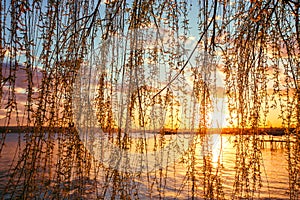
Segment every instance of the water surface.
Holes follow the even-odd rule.
[[[135,178],[131,178],[125,189],[131,188],[137,188],[137,194],[133,195],[142,199],[145,198],[184,199],[193,197],[192,190],[192,181],[189,175],[192,166],[197,179],[196,181],[196,190],[194,195],[200,199],[203,197],[203,182],[204,178],[203,171],[203,157],[205,154],[200,141],[196,141],[198,145],[195,149],[195,157],[196,163],[190,164],[190,157],[186,156],[174,161],[170,160],[167,168],[146,174],[141,174]],[[288,199],[289,185],[287,166],[287,161],[284,149],[271,150],[270,145],[266,144],[264,149],[261,149],[261,188],[253,193],[255,198],[269,199],[268,198]],[[214,145],[210,148],[212,165],[212,174],[217,175],[221,182],[225,198],[230,199],[234,198],[234,187],[236,176],[236,149],[235,144],[236,137],[232,135],[213,135],[218,139],[214,139]],[[0,194],[2,193],[7,183],[9,174],[11,173],[10,168],[18,159],[19,153],[24,144],[22,135],[12,133],[7,135],[5,146],[1,154],[0,161]],[[105,177],[105,171],[100,169],[97,173],[91,173],[91,180],[94,179],[95,174],[97,174],[96,178],[99,183],[98,193],[103,192],[104,181],[114,181]],[[111,191],[108,189],[105,195],[107,198],[111,198]],[[55,163],[57,158],[55,155],[53,158]],[[151,138],[147,137],[151,145]],[[168,138],[177,136],[165,136]],[[107,183],[108,185],[115,183]],[[153,160],[148,162],[154,162]]]

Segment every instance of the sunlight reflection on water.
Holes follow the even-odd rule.
[[[141,199],[146,198],[159,198],[159,187],[163,188],[163,194],[166,199],[173,198],[183,199],[186,197],[191,196],[191,180],[187,180],[188,165],[179,159],[169,165],[166,170],[161,171],[161,172],[169,175],[162,183],[156,183],[155,188],[149,184],[157,177],[160,172],[158,171],[149,173],[148,176],[142,175],[135,180],[135,184],[139,183],[139,196]],[[259,197],[264,198],[275,198],[288,199],[288,178],[287,163],[284,150],[280,149],[273,151],[268,148],[262,149],[263,165],[261,170],[262,184],[261,192]],[[212,164],[215,171],[219,164],[223,167],[220,173],[224,192],[226,198],[230,199],[232,198],[233,186],[235,178],[235,159],[236,153],[233,142],[235,138],[233,135],[212,135],[210,136],[215,142],[213,148],[207,149],[211,153],[212,159]],[[18,142],[18,134],[8,134],[5,147],[4,148],[0,158],[0,194],[7,181],[7,172],[15,154],[16,149]],[[194,165],[195,168],[201,176],[203,163],[201,163],[201,157],[205,156],[202,145],[198,145],[195,152],[200,162]],[[201,185],[200,185],[196,195],[202,197]],[[103,182],[103,178],[100,174],[99,182]],[[201,138],[198,137],[196,143],[200,143]],[[199,180],[199,184],[201,184],[201,180]],[[150,137],[148,134],[148,140]]]

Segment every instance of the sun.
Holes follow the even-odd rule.
[[[230,125],[228,121],[229,117],[230,117],[226,101],[226,98],[217,98],[213,104],[211,113],[209,115],[209,124],[210,128],[222,128],[229,127]]]

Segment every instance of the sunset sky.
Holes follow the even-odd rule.
[[[269,96],[264,97],[260,100],[262,105],[260,110],[261,121],[260,126],[273,127],[279,127],[282,125],[281,114],[286,118],[286,106],[290,103],[283,101],[288,97],[293,94],[294,88],[292,87],[288,95],[284,91],[287,82],[293,87],[292,78],[290,73],[283,67],[286,62],[288,57],[285,44],[282,41],[281,57],[276,68],[274,64],[274,56],[272,53],[272,44],[267,44],[266,53],[266,61],[264,74],[266,79],[266,90]],[[6,125],[10,116],[10,125],[26,125],[26,111],[27,88],[28,82],[24,65],[25,57],[25,52],[17,52],[18,69],[16,71],[16,82],[14,90],[16,95],[17,107],[18,112],[12,111],[9,117],[10,108],[6,109],[6,104],[8,104],[10,98],[15,98],[9,93],[11,90],[11,85],[9,85],[9,61],[14,59],[9,47],[2,49],[5,56],[2,68],[2,73],[4,78],[3,85],[3,92],[0,113],[0,125]],[[175,34],[177,42],[183,47],[178,49],[182,57],[183,62],[185,62],[198,42],[202,28],[198,26],[199,20],[198,7],[192,5],[192,2],[188,7],[189,9],[185,18],[189,20],[189,29],[176,32],[170,30],[167,25],[162,26],[157,31],[155,22],[146,23],[142,31],[150,32],[154,30],[153,37],[158,33],[162,36],[161,43],[167,47]],[[224,56],[220,48],[215,50],[215,57],[211,64],[216,70],[217,78],[215,82],[217,89],[215,92],[219,93],[223,90],[223,94],[215,94],[219,96],[218,105],[222,107],[222,110],[218,109],[210,114],[213,118],[222,118],[222,127],[236,126],[236,121],[234,118],[239,111],[235,111],[231,117],[226,105],[232,101],[231,97],[224,95],[226,90],[233,90],[225,83],[228,79],[225,72]],[[168,59],[162,52],[159,56],[160,61],[158,62],[159,66],[163,66],[166,70],[161,70],[157,80],[153,81],[150,76],[144,82],[151,80],[148,85],[154,88],[158,91],[168,84],[170,74],[174,77],[182,66],[178,64],[175,69],[168,71]],[[203,55],[205,45],[202,40],[198,45],[195,52],[183,72],[184,80],[191,89],[195,86],[193,85],[195,69],[200,70],[200,74],[206,74],[202,71],[205,66],[199,66],[198,57]],[[42,79],[42,74],[44,67],[39,59],[39,55],[42,51],[42,45],[35,47],[34,53],[37,57],[33,66],[33,89],[34,91],[33,108],[36,109],[37,98],[39,95],[39,89]],[[232,32],[225,31],[221,34],[216,35],[216,41],[225,46],[227,45],[229,49],[236,43],[230,36],[236,33],[232,23]],[[146,47],[152,48],[155,41],[148,37],[142,45]],[[100,48],[102,44],[99,34],[95,41],[95,49]],[[125,35],[117,34],[113,35],[110,39],[128,37],[125,32]],[[216,23],[221,23],[223,19],[220,12],[216,19]],[[171,122],[168,116],[165,120],[165,127],[170,127]],[[274,79],[275,73],[279,74],[278,78],[279,86],[275,85]],[[144,65],[147,74],[148,67],[152,65],[151,60]],[[162,21],[167,24],[169,19],[160,15]],[[105,11],[105,3],[102,3],[100,11]],[[183,115],[179,105],[177,115]],[[249,75],[250,83],[254,82],[254,78]],[[113,70],[107,67],[105,72],[109,73]],[[36,35],[43,34],[36,29]],[[237,88],[239,84],[237,80],[235,84]],[[36,42],[39,42],[39,38],[35,38]],[[264,120],[264,111],[267,116]],[[7,20],[11,21],[9,14]],[[234,2],[229,3],[234,7]],[[225,45],[225,40],[230,43]],[[115,59],[111,54],[110,59]],[[238,72],[232,71],[232,75]],[[176,115],[169,113],[172,111],[166,111],[171,115]],[[260,90],[263,86],[260,83]],[[128,29],[128,24],[124,26]],[[257,45],[261,45],[258,40]],[[275,89],[277,94],[273,94]],[[119,60],[124,58],[120,56]],[[179,120],[185,121],[183,118]],[[210,18],[205,20],[212,20]],[[233,120],[232,124],[229,122]],[[218,125],[211,125],[214,127]]]
[[[21,125],[25,125],[24,123],[26,120],[26,115],[24,115],[24,110],[26,103],[27,95],[26,90],[27,86],[26,75],[23,65],[20,65],[16,75],[16,79],[15,92],[17,101],[18,113],[18,118]],[[271,106],[276,104],[278,106],[270,108],[265,123],[266,127],[280,127],[283,120],[279,119],[281,110],[280,112],[279,100],[278,95],[275,95],[275,100],[268,100],[268,104]],[[222,127],[230,127],[232,126],[229,122],[230,117],[228,109],[226,108],[228,99],[224,94],[219,94],[223,96],[218,100],[218,109],[223,108],[223,110],[217,110],[212,114],[217,120],[221,121]],[[40,82],[42,78],[42,74],[39,70],[39,68],[36,68],[36,72],[34,74],[34,82],[35,88],[34,86],[35,97],[39,96],[38,95],[38,89]],[[0,111],[0,115],[1,119],[0,120],[2,126],[7,123],[7,119],[6,115],[7,111],[3,106]],[[221,86],[222,82],[222,79],[226,78],[222,71],[218,70],[219,81],[218,86],[220,89],[219,93],[224,92],[224,87]],[[8,93],[7,86],[3,86],[3,98],[2,105],[4,105],[7,103],[7,97]],[[10,125],[14,126],[18,124],[16,124],[16,119],[17,113],[13,112],[11,115]],[[3,76],[5,77],[8,75],[9,71],[8,65],[4,65],[2,69],[3,71]],[[171,119],[167,119],[165,123],[165,127],[171,128]],[[268,92],[272,95],[273,89],[269,87]],[[170,115],[170,111],[165,115]],[[213,126],[214,128],[218,125],[214,124]],[[282,75],[282,80],[284,77]],[[192,83],[190,85],[192,88]]]

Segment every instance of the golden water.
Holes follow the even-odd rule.
[[[174,161],[170,160],[169,165],[163,169],[154,171],[147,174],[140,174],[134,178],[126,180],[120,180],[126,189],[134,191],[136,189],[136,194],[132,194],[132,198],[138,197],[142,199],[146,198],[183,199],[192,198],[193,195],[196,199],[203,197],[203,181],[204,177],[203,172],[203,155],[202,146],[198,145],[195,149],[195,159],[198,163],[191,165],[188,156],[184,156],[178,160]],[[262,165],[261,169],[262,185],[260,189],[254,192],[254,198],[273,198],[288,199],[288,178],[287,163],[284,149],[271,150],[268,146],[262,150]],[[225,199],[230,199],[234,198],[234,185],[236,169],[235,170],[236,160],[236,151],[234,145],[235,136],[231,135],[214,135],[217,139],[211,151],[212,170],[211,174],[217,175],[220,178]],[[7,175],[13,158],[18,159],[18,134],[8,134],[6,142],[0,160],[0,175],[1,195],[8,180]],[[97,177],[98,185],[96,190],[90,194],[89,198],[96,198],[96,193],[100,194],[104,197],[108,199],[112,197],[112,187],[106,187],[108,188],[105,194],[103,189],[105,185],[114,185],[113,180],[105,178],[105,170],[101,169],[96,173]],[[192,192],[192,180],[188,174],[191,173],[191,166],[194,167],[194,172],[197,176],[196,185],[194,194]],[[94,179],[95,173],[91,172],[90,179]],[[53,158],[54,162],[57,158],[55,155]],[[129,181],[125,185],[124,182]]]

